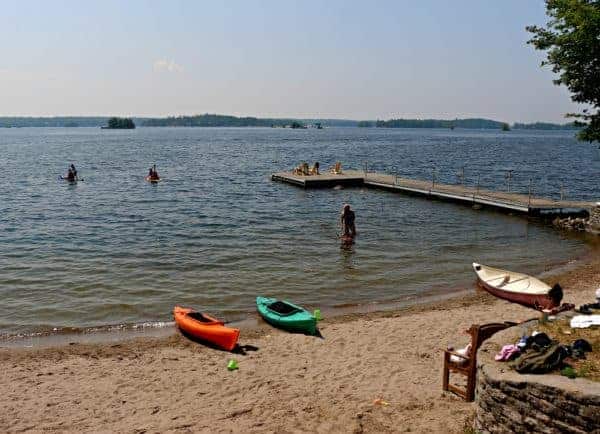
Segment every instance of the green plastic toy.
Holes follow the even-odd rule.
[[[313,313],[314,318],[318,321],[322,320],[321,312],[320,309],[315,309]]]
[[[227,369],[231,371],[238,369],[239,369],[238,362],[234,359],[230,359],[228,365],[227,364]]]

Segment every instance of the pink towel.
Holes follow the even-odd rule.
[[[519,353],[521,349],[515,345],[512,344],[508,345],[504,345],[501,350],[500,353],[495,356],[495,360],[498,361],[505,361],[510,360],[511,357],[515,354]]]

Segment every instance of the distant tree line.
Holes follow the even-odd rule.
[[[145,126],[164,127],[290,127],[295,123],[301,126],[308,124],[330,127],[351,127],[410,128],[449,128],[502,129],[503,122],[484,119],[466,119],[444,120],[428,119],[424,120],[416,119],[393,119],[385,121],[365,120],[360,121],[337,119],[288,119],[245,117],[210,114],[203,115],[171,117],[163,118],[133,118],[129,119],[135,124]],[[0,117],[0,127],[94,127],[107,126],[110,119],[109,117],[78,117]],[[559,124],[538,122],[534,123],[515,123],[511,129],[546,130],[574,130],[580,128],[573,123]]]
[[[504,123],[497,121],[485,119],[473,118],[475,119],[435,120],[437,119],[391,119],[386,121],[378,120],[375,122],[375,126],[379,128],[456,128],[479,129],[501,129]]]
[[[513,129],[530,130],[576,130],[581,129],[581,126],[576,125],[575,123],[571,123],[559,124],[539,122],[533,123],[514,123]]]
[[[512,128],[520,130],[524,129],[531,130],[575,130],[579,128],[575,123],[559,124],[539,122],[531,123],[515,123],[510,127],[509,123],[485,119],[473,118],[475,119],[464,119],[446,120],[426,119],[422,120],[418,119],[393,119],[385,121],[381,120],[373,121],[358,121],[357,127],[399,128],[448,128],[452,129],[456,128],[471,129],[499,129],[504,131],[508,131]]]
[[[98,127],[106,124],[107,121],[107,117],[66,117],[0,117],[0,127],[73,127]]]

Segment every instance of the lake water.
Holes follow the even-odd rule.
[[[577,237],[566,238],[547,226],[517,217],[391,193],[357,188],[308,191],[269,181],[270,173],[295,166],[300,160],[319,161],[323,169],[340,159],[346,168],[361,168],[366,161],[373,170],[398,172],[401,176],[430,179],[433,168],[441,182],[455,183],[463,166],[467,185],[479,181],[483,187],[506,189],[506,170],[513,170],[511,190],[526,192],[531,178],[537,194],[558,197],[562,187],[568,198],[599,200],[597,185],[600,164],[593,146],[573,140],[573,132],[518,132],[335,128],[319,130],[196,128],[140,128],[129,132],[81,128],[0,130],[0,218],[0,334],[59,332],[90,327],[170,321],[174,303],[194,306],[230,320],[242,319],[253,312],[256,295],[279,296],[313,308],[415,300],[432,292],[447,292],[474,281],[470,263],[476,261],[537,274],[552,265],[586,252],[586,243]],[[351,250],[341,249],[337,238],[339,210],[346,201],[356,210],[359,238]],[[73,161],[85,180],[73,186],[57,179]],[[152,162],[165,180],[155,186],[143,180]]]

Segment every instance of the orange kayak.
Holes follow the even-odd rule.
[[[191,336],[211,343],[230,352],[236,345],[240,333],[239,329],[231,328],[224,326],[224,323],[204,313],[198,312],[193,309],[175,306],[173,312],[175,318],[175,322],[182,331]]]

